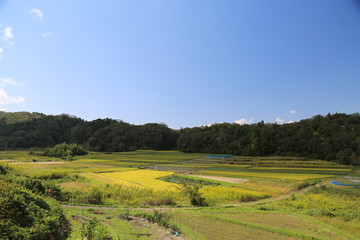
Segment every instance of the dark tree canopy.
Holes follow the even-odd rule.
[[[42,148],[52,147],[60,143],[79,144],[85,147],[87,150],[112,152],[117,151],[131,151],[139,149],[152,149],[157,150],[176,149],[176,143],[179,132],[169,128],[164,124],[160,123],[151,123],[143,125],[134,125],[118,120],[108,119],[99,119],[92,121],[85,121],[79,118],[65,114],[55,116],[36,113],[27,113],[23,112],[15,113],[0,112],[0,150],[37,147]]]
[[[182,129],[177,144],[179,150],[186,152],[223,153],[230,154],[254,156],[262,155],[299,156],[335,161],[344,164],[360,165],[360,113],[348,115],[346,114],[329,114],[326,116],[317,115],[310,119],[303,120],[295,123],[279,125],[277,124],[265,124],[261,122],[249,125],[242,125],[226,123],[200,127]]]

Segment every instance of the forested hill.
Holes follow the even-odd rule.
[[[110,152],[117,151],[130,151],[140,149],[168,150],[175,149],[186,152],[223,153],[250,156],[265,156],[269,155],[290,156],[301,156],[334,161],[346,164],[360,165],[360,114],[329,114],[325,116],[316,115],[312,118],[293,123],[280,125],[261,122],[249,125],[242,125],[226,123],[176,130],[170,129],[164,124],[152,123],[141,125],[134,125],[122,121],[110,119],[99,119],[92,121],[86,121],[76,117],[65,114],[55,116],[36,113],[19,112],[15,113],[0,112],[0,150],[19,148],[42,147],[51,147],[59,143],[79,143],[89,150]]]
[[[343,114],[329,114],[326,116],[317,115],[310,119],[303,120],[295,123],[279,125],[277,124],[264,124],[264,122],[248,125],[242,125],[225,123],[208,126],[182,129],[177,144],[178,150],[186,152],[223,153],[250,156],[268,155],[291,156],[301,156],[335,161],[346,164],[360,165],[360,114],[356,113],[351,115]]]
[[[92,121],[85,121],[79,118],[65,114],[53,116],[36,113],[25,113],[27,112],[12,113],[0,112],[0,150],[19,148],[44,147],[51,147],[59,143],[67,142],[68,143],[78,143],[93,151],[104,151],[108,152],[119,151],[130,151],[140,149],[153,149],[157,150],[176,149],[176,143],[179,133],[169,128],[164,124],[151,123],[142,125],[135,125],[112,119],[99,119]]]

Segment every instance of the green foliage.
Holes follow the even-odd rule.
[[[4,174],[3,175],[7,174],[8,171],[7,171],[5,166],[1,165],[0,166],[0,174]]]
[[[71,202],[87,204],[97,204],[95,205],[103,204],[104,196],[104,192],[100,189],[97,187],[93,187],[84,193],[84,192],[77,191],[73,192],[65,192],[66,198],[68,200]]]
[[[303,120],[295,123],[281,125],[260,123],[248,125],[243,125],[224,123],[207,126],[182,129],[177,144],[178,149],[185,152],[223,153],[250,156],[268,155],[285,156],[301,156],[335,161],[345,164],[360,165],[360,113],[348,115],[344,114],[329,114],[325,117],[318,115],[310,119]]]
[[[29,155],[36,155],[36,153],[34,149],[32,148],[30,148],[29,151]]]
[[[151,123],[143,125],[134,125],[118,120],[108,119],[99,119],[88,122],[76,117],[65,114],[54,116],[35,113],[20,112],[18,113],[10,113],[0,112],[0,149],[17,148],[29,148],[34,147],[43,148],[66,142],[76,143],[85,146],[87,150],[97,151],[112,152],[133,151],[139,149],[169,150],[176,148],[176,142],[179,135],[178,131],[171,129],[162,123]],[[69,155],[61,156],[65,158]]]
[[[72,160],[73,157],[79,155],[86,155],[87,153],[83,147],[77,144],[71,144],[61,143],[63,144],[58,144],[52,148],[50,149],[45,150],[44,155],[51,157],[54,157],[63,158],[67,160]]]
[[[81,230],[81,235],[83,239],[92,240],[104,240],[109,239],[109,235],[110,235],[107,230],[106,226],[102,225],[100,221],[96,218],[92,218],[92,219],[86,222],[83,226]]]
[[[202,185],[194,184],[183,184],[182,187],[182,192],[190,201],[192,205],[197,206],[209,206],[209,204],[202,195],[202,194],[199,190],[201,189]]]
[[[129,217],[130,212],[128,208],[122,210],[121,208],[119,211],[118,217],[122,219],[128,219]]]
[[[65,218],[59,206],[51,202],[45,200],[41,197],[21,188],[19,185],[10,183],[0,182],[0,239],[12,239],[16,240],[27,239],[36,239],[40,240],[57,239],[61,240],[67,238],[70,232],[70,226],[68,222]]]

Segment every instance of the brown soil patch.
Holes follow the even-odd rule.
[[[243,183],[247,181],[247,179],[230,178],[228,177],[211,176],[201,175],[191,175],[193,174],[189,175],[190,176],[202,178],[207,179],[220,181],[232,183]]]

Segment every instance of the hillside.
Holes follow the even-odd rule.
[[[162,123],[150,123],[142,125],[136,125],[108,118],[89,121],[65,114],[55,116],[38,113],[30,113],[22,112],[14,113],[0,112],[0,150],[26,148],[43,148],[50,147],[62,142],[82,144],[87,150],[96,151],[115,152],[132,151],[140,149],[169,150],[177,149],[184,152],[217,153],[247,156],[296,156],[335,161],[343,164],[360,165],[360,114],[329,114],[325,116],[318,115],[298,122],[280,125],[261,122],[253,124],[247,124],[243,125],[226,123],[175,130],[168,127]]]

